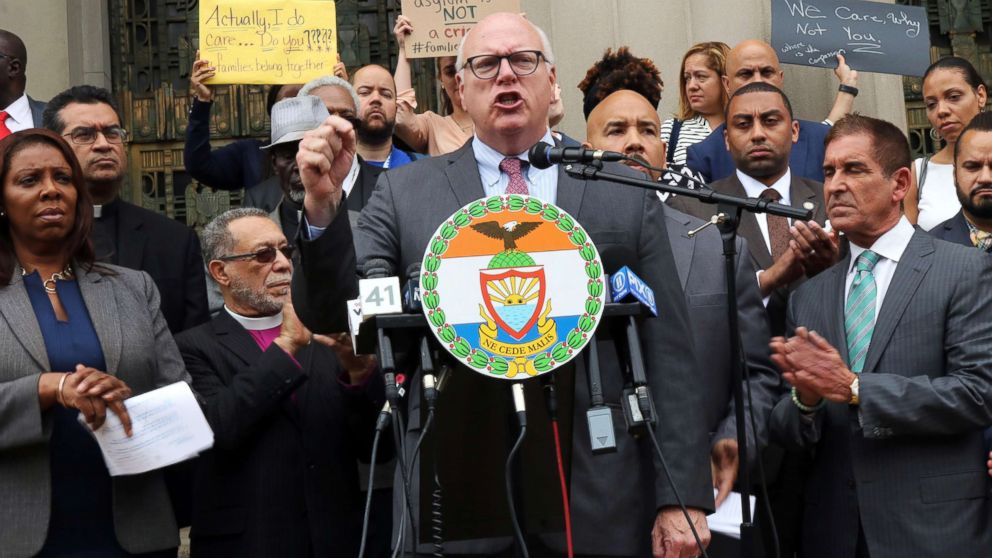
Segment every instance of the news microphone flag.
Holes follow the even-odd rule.
[[[658,315],[655,297],[652,289],[642,280],[627,266],[623,266],[610,277],[610,284],[611,300],[614,302],[621,302],[629,296],[632,296],[647,307],[651,311],[654,316]]]

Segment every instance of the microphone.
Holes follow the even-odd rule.
[[[528,162],[537,169],[546,169],[556,164],[567,163],[581,163],[585,164],[602,161],[612,162],[625,160],[626,156],[618,152],[587,149],[579,147],[553,147],[544,142],[539,142],[528,150]]]
[[[407,272],[407,279],[403,289],[403,305],[404,311],[412,313],[418,313],[422,312],[422,306],[420,288],[420,280],[421,264],[418,262],[409,266]]]
[[[612,302],[621,302],[630,295],[646,306],[647,306],[654,316],[658,315],[655,297],[652,289],[631,270],[628,266],[624,265],[615,272],[610,278],[610,293]]]
[[[361,267],[361,274],[364,278],[359,281],[359,298],[361,306],[362,320],[375,315],[386,314],[395,314],[403,312],[399,279],[394,274],[394,267],[388,260],[377,258],[366,260]]]

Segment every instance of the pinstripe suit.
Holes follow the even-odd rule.
[[[45,540],[50,516],[51,482],[49,467],[49,441],[52,431],[52,417],[39,409],[38,386],[40,374],[51,370],[38,322],[19,274],[15,273],[9,286],[0,288],[0,480],[0,557],[29,556],[39,552]],[[106,359],[107,373],[121,378],[136,395],[178,381],[190,381],[161,311],[158,291],[147,273],[106,265],[116,276],[77,270],[80,290]],[[114,523],[118,540],[126,551],[138,553],[178,547],[178,531],[161,471],[113,478]]]
[[[984,465],[982,429],[992,424],[992,295],[992,261],[977,251],[937,240],[917,229],[898,264],[879,312],[860,381],[860,406],[831,403],[807,419],[787,397],[778,402],[772,413],[771,434],[782,443],[793,447],[817,449],[806,493],[803,555],[815,558],[854,558],[860,521],[871,558],[915,556],[987,557],[992,551],[992,518],[989,499],[989,482]],[[789,305],[788,327],[805,326],[820,333],[848,360],[843,320],[846,275],[852,263],[848,258],[805,283],[793,295]]]

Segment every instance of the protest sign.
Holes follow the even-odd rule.
[[[407,38],[405,44],[405,54],[409,59],[448,56],[455,56],[462,37],[479,21],[492,13],[503,12],[520,13],[520,0],[402,0],[402,14],[411,20],[413,31]]]
[[[201,0],[199,8],[199,40],[201,57],[217,68],[215,77],[209,80],[209,84],[274,84],[303,83],[318,77],[332,74],[337,58],[337,37],[335,4],[333,0]]]
[[[921,7],[856,0],[772,0],[772,45],[782,63],[832,68],[837,66],[836,54],[843,54],[848,64],[855,70],[915,76],[921,76],[930,63],[930,45],[929,30],[925,9]]]

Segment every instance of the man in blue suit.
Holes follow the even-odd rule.
[[[730,96],[739,88],[751,82],[765,82],[783,90],[784,75],[775,52],[769,44],[759,40],[746,40],[735,47],[728,55],[723,83]],[[799,120],[799,139],[792,147],[789,166],[794,175],[819,182],[824,180],[822,168],[825,137],[829,129],[827,123]],[[724,140],[725,124],[717,128],[704,140],[690,147],[687,152],[687,165],[693,170],[702,174],[708,183],[733,175],[735,166]],[[835,72],[841,82],[836,102],[826,122],[841,118],[850,111],[857,92],[857,72],[850,69],[840,56],[838,68]]]

